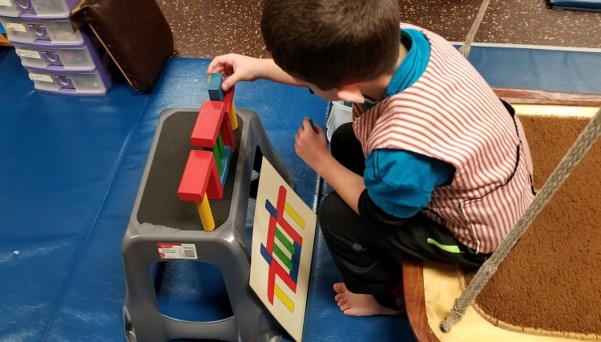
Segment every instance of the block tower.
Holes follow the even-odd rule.
[[[209,200],[218,200],[222,198],[231,157],[236,148],[236,144],[233,132],[238,128],[237,116],[233,99],[234,93],[234,86],[225,92],[221,89],[223,80],[221,73],[214,73],[209,76],[208,90],[209,100],[204,100],[199,111],[198,116],[191,135],[191,144],[202,149],[196,150],[191,150],[184,170],[178,190],[179,199],[196,203],[202,226],[205,231],[211,231],[215,229],[215,224],[210,206]]]

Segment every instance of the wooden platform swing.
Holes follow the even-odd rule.
[[[583,241],[572,242],[562,236],[557,238],[546,250],[537,243],[535,234],[524,234],[538,215],[550,203],[545,214],[553,223],[558,221],[553,215],[561,211],[561,205],[550,201],[594,144],[601,133],[601,95],[565,93],[523,89],[509,89],[495,88],[496,94],[513,105],[523,122],[526,133],[530,137],[528,127],[549,125],[551,115],[558,113],[569,113],[573,116],[568,120],[579,128],[586,124],[575,141],[556,166],[542,187],[529,207],[499,247],[475,274],[466,274],[457,267],[425,262],[407,257],[403,257],[403,276],[407,315],[415,335],[419,341],[562,341],[601,340],[601,306],[594,303],[584,313],[569,303],[570,296],[579,296],[578,289],[563,288],[565,296],[549,304],[575,321],[576,331],[554,330],[547,326],[530,323],[530,317],[523,317],[526,323],[493,316],[480,302],[473,305],[480,292],[484,294],[492,282],[493,291],[500,292],[495,299],[510,305],[531,305],[527,303],[511,303],[516,300],[509,291],[503,292],[493,277],[502,262],[510,255],[522,254],[529,259],[524,264],[531,264],[539,271],[545,271],[545,255],[563,255],[564,248],[582,249],[566,257],[566,266],[547,272],[548,278],[544,284],[534,279],[523,280],[526,285],[514,283],[505,284],[505,288],[513,288],[523,295],[521,301],[527,302],[529,291],[537,292],[549,288],[561,291],[563,286],[561,271],[571,272],[571,263],[580,263],[586,275],[581,288],[593,288],[592,302],[601,301],[601,276],[595,272],[601,264],[601,231],[594,226],[600,221],[585,222],[583,229],[588,229],[589,233]],[[587,180],[571,186],[584,193],[587,186],[601,190],[598,173],[593,173],[601,163],[601,149],[589,161],[589,169],[578,169],[580,179]],[[490,0],[484,0],[477,16],[460,51],[465,57],[469,53],[470,47]],[[539,153],[540,160],[547,163],[562,147],[548,145],[541,148],[551,150],[551,153]],[[521,265],[510,256],[504,264],[505,281],[511,279],[512,267]],[[601,217],[601,212],[596,210],[597,205],[588,203],[579,207],[576,202],[578,209],[593,216]],[[545,141],[545,135],[530,128],[530,132],[541,135]],[[534,154],[533,140],[529,140]],[[542,259],[542,263],[537,264],[536,258]],[[532,306],[533,313],[540,308]],[[570,227],[558,227],[566,231]]]

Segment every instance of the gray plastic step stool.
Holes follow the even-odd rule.
[[[246,110],[237,110],[239,127],[235,132],[238,148],[232,156],[223,199],[218,201],[210,201],[217,229],[211,232],[203,231],[194,203],[179,201],[177,191],[190,149],[196,149],[190,145],[190,135],[199,110],[192,109],[169,109],[161,114],[142,179],[122,245],[122,251],[127,291],[123,310],[126,338],[131,342],[163,342],[175,339],[209,339],[231,341],[272,341],[281,339],[282,330],[249,287],[250,262],[246,236],[246,218],[253,165],[258,148],[288,183],[292,184],[292,176],[272,146],[256,113]],[[218,267],[222,273],[233,314],[228,318],[206,322],[195,322],[172,318],[160,312],[150,267],[154,264],[166,261],[159,254],[157,243],[194,244],[197,256],[196,261],[209,263]],[[168,262],[178,262],[182,259],[169,259]]]

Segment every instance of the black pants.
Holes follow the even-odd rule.
[[[454,238],[449,229],[431,220],[421,213],[398,224],[371,224],[353,211],[336,193],[332,192],[325,197],[319,209],[319,223],[330,253],[348,289],[353,292],[371,294],[377,297],[388,295],[401,277],[401,271],[395,253],[406,254],[423,259],[449,264],[455,264],[470,268],[479,267],[486,259],[487,255],[476,255]],[[351,123],[340,126],[334,133],[331,142],[331,153],[341,163],[356,173],[362,175],[365,167],[364,158],[360,144],[353,132]]]

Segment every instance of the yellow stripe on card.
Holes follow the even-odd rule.
[[[285,205],[285,211],[303,230],[305,226],[305,223],[302,217],[286,202]]]
[[[276,296],[285,306],[290,312],[294,312],[294,303],[282,290],[277,284],[274,284],[274,293]]]

